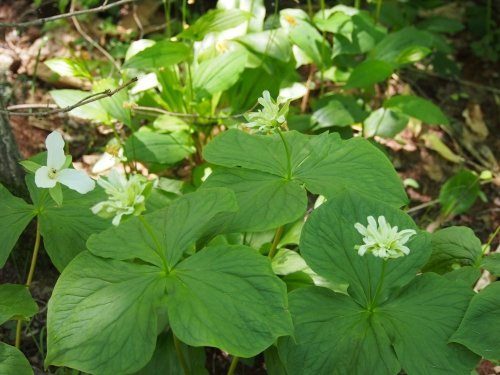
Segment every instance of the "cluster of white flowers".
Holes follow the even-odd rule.
[[[411,229],[405,229],[398,232],[398,227],[396,226],[392,227],[386,220],[384,216],[378,216],[378,226],[373,216],[367,216],[368,225],[366,227],[359,222],[354,225],[356,229],[363,237],[364,244],[356,247],[358,254],[362,256],[367,253],[371,253],[373,255],[385,259],[396,258],[410,254],[410,249],[405,245],[412,236],[416,235],[416,231]]]
[[[128,178],[114,169],[108,175],[107,181],[103,178],[98,179],[98,184],[105,189],[108,196],[108,200],[98,203],[91,208],[93,213],[105,218],[113,218],[111,223],[117,227],[124,216],[139,216],[145,209],[145,200],[150,191],[151,185],[143,176],[137,175],[133,175]]]
[[[262,97],[258,99],[258,103],[262,105],[262,109],[256,112],[251,112],[245,115],[246,120],[250,122],[244,125],[247,127],[256,129],[261,132],[267,132],[275,128],[282,126],[286,121],[286,116],[288,113],[290,101],[288,100],[282,100],[279,96],[276,102],[271,98],[269,91],[264,91]]]

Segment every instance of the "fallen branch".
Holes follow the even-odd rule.
[[[0,28],[5,27],[26,27],[36,25],[43,25],[44,23],[66,18],[88,14],[101,12],[114,7],[133,2],[138,0],[121,0],[110,4],[106,4],[106,2],[102,5],[98,7],[84,10],[74,11],[49,17],[23,22],[0,22]]]
[[[249,112],[253,110],[258,104],[257,102],[253,107],[242,113],[232,115],[222,116],[211,116],[188,113],[171,112],[160,108],[141,106],[136,105],[132,103],[128,106],[134,111],[139,112],[151,112],[168,115],[175,117],[196,119],[213,120],[235,119],[243,117]]]
[[[41,108],[40,104],[35,104],[31,105],[25,104],[11,106],[6,109],[0,109],[0,113],[11,115],[20,116],[48,116],[59,113],[65,113],[70,111],[76,108],[90,103],[96,101],[112,96],[118,92],[129,86],[137,81],[137,78],[134,78],[113,90],[109,89],[98,93],[92,94],[84,98],[73,105],[62,108],[57,108],[46,111],[34,112],[19,112],[14,109],[37,108]]]

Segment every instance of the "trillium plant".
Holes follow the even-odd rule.
[[[401,207],[408,203],[401,181],[386,157],[367,140],[360,138],[342,139],[336,134],[306,135],[286,128],[287,103],[277,104],[266,91],[260,101],[264,109],[247,115],[250,123],[222,132],[204,147],[203,156],[213,171],[200,186],[188,193],[173,187],[171,179],[150,180],[136,173],[123,174],[115,168],[96,182],[84,172],[70,168],[71,156],[65,156],[62,134],[53,131],[46,139],[47,152],[22,163],[31,174],[25,176],[32,203],[27,203],[1,187],[0,222],[13,228],[4,238],[0,261],[2,267],[22,230],[34,218],[37,223],[34,263],[42,243],[60,274],[48,305],[46,366],[64,366],[91,374],[206,374],[204,347],[216,347],[232,356],[232,373],[239,359],[264,355],[269,374],[399,374],[469,374],[481,356],[492,358],[498,354],[498,347],[484,345],[499,340],[489,327],[477,323],[474,316],[493,313],[484,301],[496,301],[491,286],[475,296],[471,287],[479,274],[480,243],[469,229],[456,226],[430,234],[419,229]],[[25,286],[8,284],[0,286],[0,318],[18,320],[16,347],[20,346],[23,323],[36,313],[38,308],[28,292],[36,269],[33,263]],[[2,373],[13,374],[11,362],[20,370],[15,374],[32,374],[27,361],[16,348],[2,342],[0,350]],[[462,251],[476,257],[474,263],[445,267],[443,261]],[[319,196],[325,201],[309,214],[311,197]],[[244,130],[248,127],[259,130],[255,135]]]

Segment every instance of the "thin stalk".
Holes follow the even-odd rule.
[[[291,157],[287,142],[286,142],[282,133],[282,132],[279,127],[277,128],[276,128],[279,135],[283,143],[285,150],[286,153],[288,166],[287,177],[288,180],[291,180],[292,176]]]
[[[374,297],[371,302],[370,306],[370,310],[373,310],[375,304],[379,295],[384,282],[385,276],[386,267],[387,263],[387,260],[384,260],[383,263],[381,276],[379,281],[377,287]]]
[[[320,69],[320,95],[321,97],[324,93],[325,88],[324,81],[324,67],[323,60]],[[326,44],[327,42],[326,37],[326,33],[323,29],[322,34],[322,38],[321,53],[322,61],[325,54]],[[322,13],[322,18],[325,19],[325,2],[324,0],[320,0],[320,5]]]
[[[354,3],[354,5],[356,9],[360,9],[361,4],[361,0],[355,0]]]
[[[167,37],[171,38],[171,33],[170,14],[170,0],[163,0],[164,9],[165,15],[166,27]]]
[[[181,348],[180,342],[176,336],[172,333],[173,337],[174,344],[179,361],[183,370],[184,375],[190,375],[190,371],[187,363]]]
[[[37,221],[36,231],[36,235],[35,242],[30,267],[25,285],[29,289],[32,282],[37,260],[40,246],[41,239],[40,232],[40,223],[38,219]],[[19,349],[21,342],[22,321],[20,318],[17,322],[16,331],[15,343],[15,347]]]
[[[491,27],[492,11],[492,0],[487,0],[486,19],[486,34],[489,35],[491,31]]]
[[[275,234],[271,247],[271,248],[268,254],[268,257],[271,259],[275,256],[279,242],[280,241],[284,230],[284,226],[283,225],[279,227],[278,227]]]
[[[314,14],[313,13],[312,1],[311,0],[307,0],[307,4],[308,14],[311,19],[312,19]],[[279,1],[275,2],[278,3],[278,2]]]
[[[230,366],[228,370],[227,375],[234,375],[236,369],[239,362],[240,358],[236,356],[233,356]]]
[[[382,4],[383,0],[377,0],[376,8],[376,12],[375,17],[376,22],[378,22],[380,17],[381,9]]]
[[[487,243],[484,244],[482,250],[483,255],[485,254],[488,248],[491,244],[495,238],[498,234],[500,230],[500,226],[497,226],[497,227],[493,234],[491,234],[487,242]]]
[[[193,99],[193,85],[191,67],[191,63],[188,62],[187,65],[187,69],[189,85],[189,91],[188,102],[186,106],[189,114],[190,112],[191,114],[191,107]]]

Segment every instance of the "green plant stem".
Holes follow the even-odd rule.
[[[171,33],[170,14],[170,0],[163,0],[164,9],[165,15],[166,27],[167,37],[171,38]]]
[[[361,0],[355,0],[354,3],[354,7],[357,9],[359,9],[361,4]]]
[[[497,226],[496,230],[490,236],[487,242],[487,243],[484,244],[482,250],[483,255],[485,254],[488,248],[491,244],[498,234],[500,230],[500,226]]]
[[[31,285],[33,278],[39,251],[41,239],[40,230],[40,222],[41,221],[37,220],[35,242],[31,262],[30,267],[25,285],[29,289]],[[22,323],[22,319],[17,320],[16,332],[15,343],[15,347],[19,349],[20,348],[21,340]]]
[[[277,128],[277,132],[279,135],[283,143],[285,150],[286,153],[288,166],[287,177],[288,180],[291,180],[292,176],[291,156],[288,146],[287,142],[286,142],[282,133],[282,132],[278,126]]]
[[[383,285],[385,277],[386,266],[387,264],[387,260],[384,260],[383,263],[381,275],[378,283],[376,291],[374,297],[371,302],[370,306],[370,310],[373,311],[373,307],[374,308]]]
[[[174,344],[179,361],[183,370],[184,375],[190,375],[190,371],[182,350],[180,342],[176,336],[172,333],[173,337]]]
[[[228,370],[227,375],[234,375],[236,369],[239,362],[240,358],[236,356],[233,356],[232,359],[230,366]]]
[[[491,27],[492,11],[492,0],[487,0],[486,17],[486,34],[489,35],[491,31]]]
[[[268,254],[268,257],[271,259],[275,256],[279,242],[281,239],[284,229],[284,225],[283,225],[279,227],[278,227],[275,234],[271,247],[271,248]]]
[[[313,14],[312,0],[307,0],[307,4],[308,14],[311,19],[313,18],[314,12]],[[278,2],[279,1],[275,2],[278,3]]]
[[[378,22],[380,17],[381,9],[382,4],[383,0],[377,0],[376,8],[376,12],[375,17],[376,22]]]

